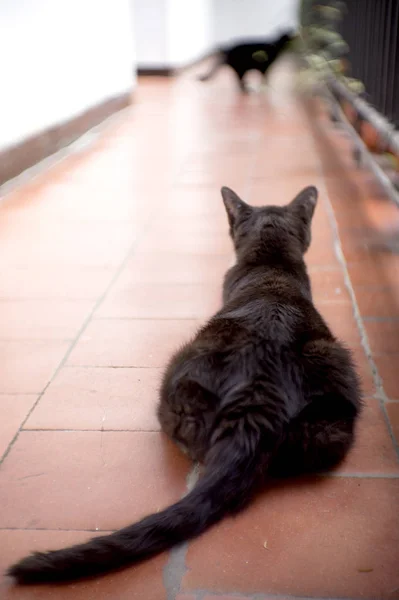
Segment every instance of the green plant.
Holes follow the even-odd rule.
[[[298,37],[296,49],[302,58],[302,67],[299,79],[299,85],[306,88],[325,83],[332,77],[337,78],[356,94],[360,94],[365,90],[362,82],[347,76],[348,66],[347,56],[349,52],[349,47],[338,31],[338,25],[346,9],[345,3],[340,0],[330,0],[322,2],[315,2],[315,0],[302,0],[300,4],[300,33]]]

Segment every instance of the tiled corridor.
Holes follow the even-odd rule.
[[[5,197],[0,207],[0,451],[4,453],[0,471],[0,570],[30,550],[57,548],[122,526],[177,499],[185,492],[191,465],[160,433],[155,414],[158,381],[169,354],[219,305],[222,275],[233,258],[219,188],[228,184],[252,204],[286,203],[305,185],[316,184],[321,192],[313,227],[313,244],[307,256],[317,305],[336,333],[354,349],[367,400],[356,447],[335,475],[273,485],[240,517],[227,519],[194,542],[140,565],[97,580],[59,587],[15,588],[5,578],[0,587],[0,600],[104,600],[255,600],[299,598],[399,599],[399,211],[390,204],[367,173],[353,170],[348,140],[329,123],[322,111],[306,110],[292,92],[290,70],[282,66],[274,73],[268,93],[240,97],[228,72],[203,86],[189,73],[176,79],[141,79],[133,107],[108,124],[91,146],[82,148]]]

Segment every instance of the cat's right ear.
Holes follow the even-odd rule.
[[[227,187],[221,187],[221,193],[229,221],[230,227],[233,227],[235,223],[240,220],[243,216],[251,211],[251,207],[244,202],[234,191]]]
[[[308,186],[301,191],[292,201],[289,205],[290,209],[295,213],[308,225],[309,225],[313,217],[314,211],[317,203],[318,195],[318,191],[316,187],[312,186]]]

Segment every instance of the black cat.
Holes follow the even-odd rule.
[[[317,189],[310,187],[305,189],[287,206],[250,207],[228,188],[222,189],[237,261],[225,276],[222,309],[170,360],[161,388],[158,415],[164,432],[186,449],[191,457],[204,463],[204,474],[192,491],[173,505],[117,532],[70,548],[30,555],[11,567],[7,572],[22,584],[65,581],[104,573],[150,557],[199,534],[226,515],[242,510],[269,476],[285,476],[331,469],[344,458],[353,442],[355,424],[361,405],[359,384],[350,353],[334,336],[312,303],[311,287],[303,257],[310,244],[310,226],[317,199]]]
[[[255,40],[245,43],[241,43],[233,46],[220,49],[217,53],[217,58],[209,73],[199,77],[199,80],[206,81],[213,77],[222,65],[228,65],[233,69],[237,76],[241,90],[245,92],[246,90],[244,79],[247,72],[251,70],[258,70],[264,77],[270,67],[287,46],[294,38],[293,33],[285,33],[273,42],[266,42],[263,40]]]

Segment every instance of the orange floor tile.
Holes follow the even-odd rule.
[[[303,186],[315,183],[320,192],[308,262],[317,306],[336,332],[354,351],[367,400],[356,445],[344,465],[333,475],[280,483],[265,491],[246,512],[234,519],[227,519],[198,539],[142,565],[96,580],[59,587],[15,589],[5,577],[0,584],[1,600],[57,599],[178,600],[399,599],[399,211],[385,197],[368,173],[354,168],[349,140],[325,118],[324,111],[310,113],[293,92],[291,71],[282,65],[274,71],[268,92],[241,97],[228,72],[201,86],[189,72],[175,79],[141,78],[133,106],[105,128],[91,147],[78,151],[4,197],[0,206],[0,349],[2,370],[0,380],[0,569],[30,551],[62,546],[126,524],[179,498],[187,489],[191,465],[160,432],[155,413],[159,381],[168,356],[219,306],[222,276],[233,256],[219,189],[227,184],[254,204],[287,202]]]

